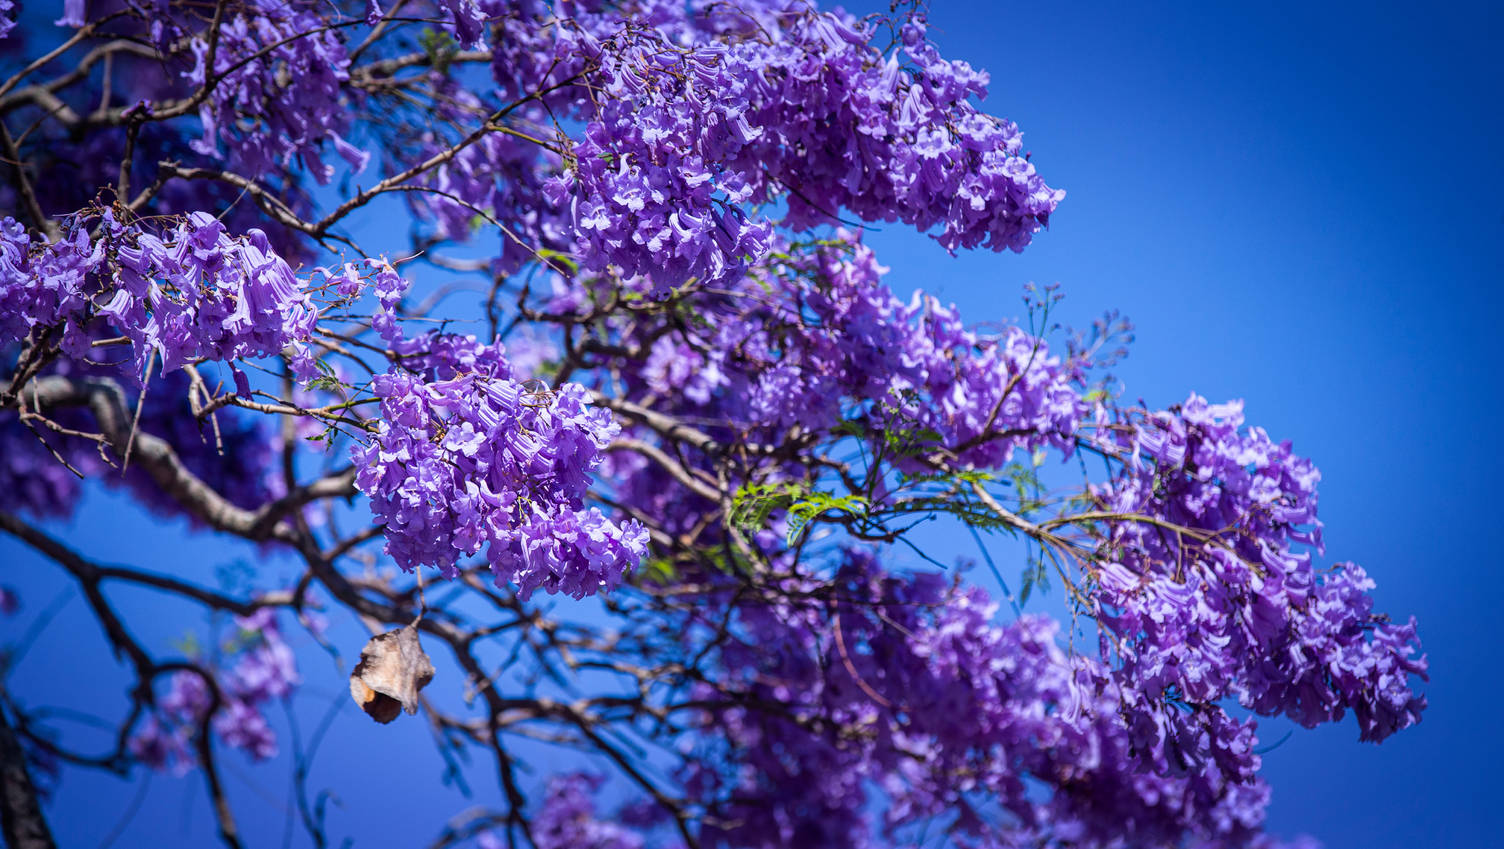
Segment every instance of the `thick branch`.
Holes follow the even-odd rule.
[[[38,800],[37,793],[26,766],[24,753],[5,713],[0,706],[0,821],[6,846],[12,849],[53,849],[55,845]]]
[[[115,382],[99,379],[72,379],[54,376],[39,379],[24,388],[24,398],[36,413],[47,407],[70,406],[87,406],[94,415],[98,428],[118,456],[125,457],[128,445],[134,462],[146,470],[161,489],[185,508],[216,529],[254,540],[274,539],[294,543],[296,536],[292,527],[276,518],[302,499],[349,493],[353,482],[338,478],[329,483],[321,482],[254,511],[236,506],[187,468],[167,441],[143,432],[132,433],[131,420],[123,392]]]

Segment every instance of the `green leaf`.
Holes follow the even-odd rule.
[[[679,577],[677,568],[668,558],[654,558],[645,561],[641,567],[643,579],[661,586],[668,586],[677,582]]]
[[[802,534],[808,521],[805,517],[795,514],[790,514],[787,520],[786,544],[791,546],[795,545]]]
[[[812,520],[829,511],[840,511],[859,516],[866,515],[869,506],[866,499],[858,495],[835,496],[829,493],[809,491],[802,483],[781,482],[769,484],[744,484],[733,497],[730,520],[737,526],[752,529],[768,528],[773,511],[786,510],[787,542],[791,547],[796,543]]]
[[[548,263],[560,265],[564,267],[572,274],[579,271],[579,263],[567,253],[547,248],[540,248],[535,252],[538,257]]]

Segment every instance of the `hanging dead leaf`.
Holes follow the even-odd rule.
[[[432,680],[435,670],[419,641],[416,623],[373,637],[362,650],[360,661],[351,673],[350,682],[351,695],[360,707],[374,719],[383,724],[392,722],[404,708],[409,715],[416,714],[418,705],[418,692]]]

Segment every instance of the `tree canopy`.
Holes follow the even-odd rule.
[[[226,757],[267,758],[289,745],[271,710],[305,685],[334,682],[375,722],[427,722],[447,763],[489,757],[494,786],[474,792],[482,808],[432,812],[436,847],[1271,847],[1292,845],[1265,834],[1257,716],[1310,726],[1353,719],[1360,740],[1377,742],[1420,721],[1426,667],[1413,622],[1375,612],[1361,566],[1324,560],[1315,465],[1223,403],[1192,395],[1165,410],[1144,407],[1109,373],[1132,331],[1114,312],[1078,333],[1054,325],[1055,289],[1029,289],[1025,323],[979,327],[930,294],[899,297],[862,232],[882,221],[932,235],[936,251],[1023,252],[1066,199],[1033,165],[1017,125],[983,111],[989,76],[933,46],[920,5],[862,18],[797,0],[67,0],[55,23],[0,3],[0,527],[69,574],[135,685],[108,705],[113,745],[86,750],[3,686],[0,733],[6,839],[16,846],[50,846],[36,778],[87,769],[192,773],[205,783],[225,845],[246,845],[221,778]],[[94,562],[55,530],[90,486],[111,487],[186,528],[299,564],[296,582],[219,582],[192,568]],[[168,647],[141,640],[110,598],[117,585],[148,587],[204,609],[203,642]],[[1004,596],[991,598],[965,567],[932,559],[914,531],[932,520],[973,535]],[[314,789],[297,786],[306,841],[333,843]],[[330,620],[360,622],[366,646],[331,640]],[[1061,595],[1068,618],[1023,609],[1043,591]],[[569,753],[561,767],[529,755],[538,741]],[[1022,562],[996,564],[987,543],[1005,538]],[[371,722],[351,706],[328,721]]]

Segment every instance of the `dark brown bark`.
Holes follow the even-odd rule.
[[[54,849],[55,844],[40,806],[35,787],[28,772],[24,753],[4,711],[0,707],[0,825],[6,846],[10,849]]]

